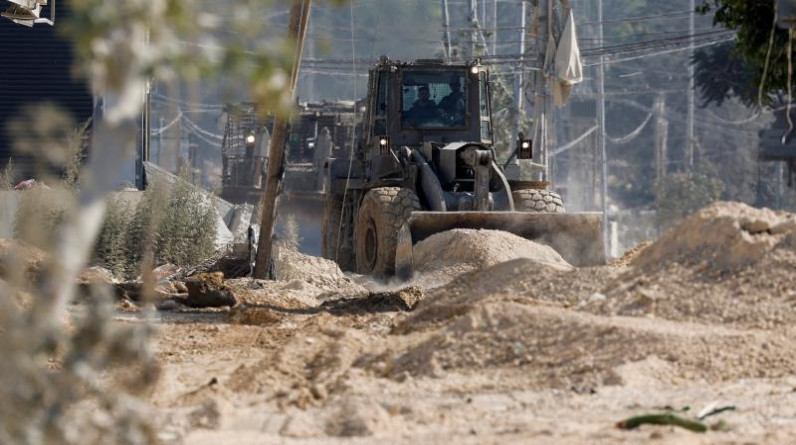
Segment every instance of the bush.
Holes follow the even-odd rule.
[[[663,228],[669,227],[681,220],[688,215],[720,199],[724,189],[724,185],[721,181],[710,174],[697,172],[693,173],[680,173],[668,175],[659,181],[655,186],[655,195],[657,211],[657,224]]]
[[[155,248],[155,257],[158,263],[172,263],[179,266],[185,266],[194,264],[206,258],[213,252],[216,232],[217,215],[213,196],[191,185],[184,177],[173,185],[163,218],[157,229],[157,242]]]
[[[12,159],[9,159],[7,163],[0,173],[0,190],[12,190],[15,184],[15,168]]]
[[[106,211],[104,223],[98,236],[93,254],[93,263],[102,265],[118,276],[127,276],[129,261],[127,257],[127,238],[133,216],[133,211],[127,203],[117,199],[109,198],[106,203]]]
[[[154,183],[147,189],[134,209],[117,199],[110,199],[107,204],[105,221],[94,250],[95,263],[109,269],[118,275],[133,279],[140,274],[147,252],[151,252],[155,264],[173,263],[179,266],[193,265],[207,258],[214,250],[217,216],[213,197],[181,178],[169,189],[165,184]]]
[[[73,191],[61,189],[34,188],[22,191],[14,222],[14,232],[16,238],[39,248],[46,249],[53,245],[58,228],[64,217],[66,211],[73,203],[75,197]]]

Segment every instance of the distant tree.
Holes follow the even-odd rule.
[[[719,104],[731,97],[737,97],[749,104],[756,104],[758,97],[758,92],[762,86],[764,104],[778,104],[782,99],[782,95],[787,89],[788,76],[787,67],[788,31],[774,26],[775,8],[775,0],[707,0],[696,9],[703,14],[714,12],[714,23],[739,32],[736,42],[715,46],[699,51],[694,60],[697,72],[697,84],[706,102],[713,102]]]

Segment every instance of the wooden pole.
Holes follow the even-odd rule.
[[[467,58],[470,59],[476,57],[477,38],[478,26],[477,18],[478,14],[478,7],[477,0],[468,0],[467,4],[468,10],[468,15],[467,17],[468,21],[470,38],[467,49]]]
[[[521,69],[519,72],[514,75],[514,87],[513,91],[514,97],[514,101],[512,109],[512,135],[511,143],[514,144],[518,139],[518,135],[521,129],[521,124],[520,119],[524,103],[525,79]],[[525,37],[527,32],[526,27],[526,2],[521,2],[519,6],[518,15],[519,20],[518,47],[518,54],[525,56],[526,50],[526,42]],[[540,96],[538,94],[539,82],[537,82],[537,100]],[[542,51],[546,51],[546,45],[539,45],[543,48]],[[541,68],[545,58],[541,57],[542,63],[538,65]],[[541,1],[538,7],[545,7]],[[535,106],[539,106],[538,100]]]
[[[271,268],[272,240],[277,212],[277,200],[284,171],[284,164],[286,129],[289,117],[279,113],[275,119],[271,141],[265,191],[261,203],[261,224],[254,272],[253,277],[259,279],[267,279]],[[294,60],[291,69],[288,95],[294,98],[307,26],[312,0],[293,0],[291,10],[288,32],[288,39],[295,42]]]
[[[452,53],[450,31],[450,18],[449,13],[448,0],[442,0],[442,9],[443,31],[443,40],[445,56],[448,59],[452,58],[453,54]]]
[[[665,97],[664,93],[659,93],[655,100],[654,111],[656,120],[655,131],[655,161],[656,181],[663,179],[666,175],[667,171],[668,157],[667,151],[668,123],[665,119]]]
[[[599,56],[597,71],[597,78],[598,96],[597,100],[598,138],[598,144],[599,148],[601,169],[600,168],[601,184],[601,204],[603,228],[603,234],[605,242],[606,257],[610,259],[610,246],[609,246],[607,197],[608,191],[607,183],[608,177],[606,137],[605,83],[604,66],[604,56]],[[603,14],[603,0],[598,0],[597,4],[598,12],[597,18],[598,40],[600,46],[604,45]]]
[[[687,94],[686,143],[686,168],[691,171],[694,167],[695,155],[695,67],[693,61],[695,50],[694,42],[696,6],[694,0],[690,0],[690,13],[689,20],[690,42],[689,52],[688,71],[689,81]]]

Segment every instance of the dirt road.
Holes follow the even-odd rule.
[[[467,249],[439,250],[440,245],[421,245],[419,273],[410,284],[373,283],[363,277],[345,276],[327,262],[294,255],[280,282],[228,281],[242,303],[230,310],[159,312],[156,320],[162,377],[146,397],[155,407],[163,441],[176,444],[496,444],[519,443],[548,444],[787,444],[796,441],[796,310],[796,220],[793,215],[768,213],[728,202],[705,210],[679,225],[657,242],[605,267],[574,270],[547,248],[498,232],[455,232],[435,241],[451,247],[454,239]],[[643,426],[631,431],[617,429],[616,423],[631,416],[665,412],[692,419],[710,403],[714,408],[735,407],[703,420],[714,429],[702,434],[672,426]],[[136,323],[142,314],[120,316],[124,323]]]

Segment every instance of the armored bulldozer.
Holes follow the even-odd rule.
[[[343,269],[383,277],[395,275],[406,277],[412,273],[412,245],[435,233],[454,228],[474,228],[503,230],[550,245],[572,264],[579,265],[600,264],[606,262],[600,215],[592,213],[566,213],[560,196],[547,188],[548,182],[521,180],[518,159],[533,159],[533,141],[520,137],[508,162],[499,166],[494,146],[488,69],[476,62],[454,65],[432,60],[403,63],[382,58],[370,71],[365,122],[358,142],[347,158],[330,158],[326,164],[327,183],[322,230],[322,252],[325,257],[335,260]]]

